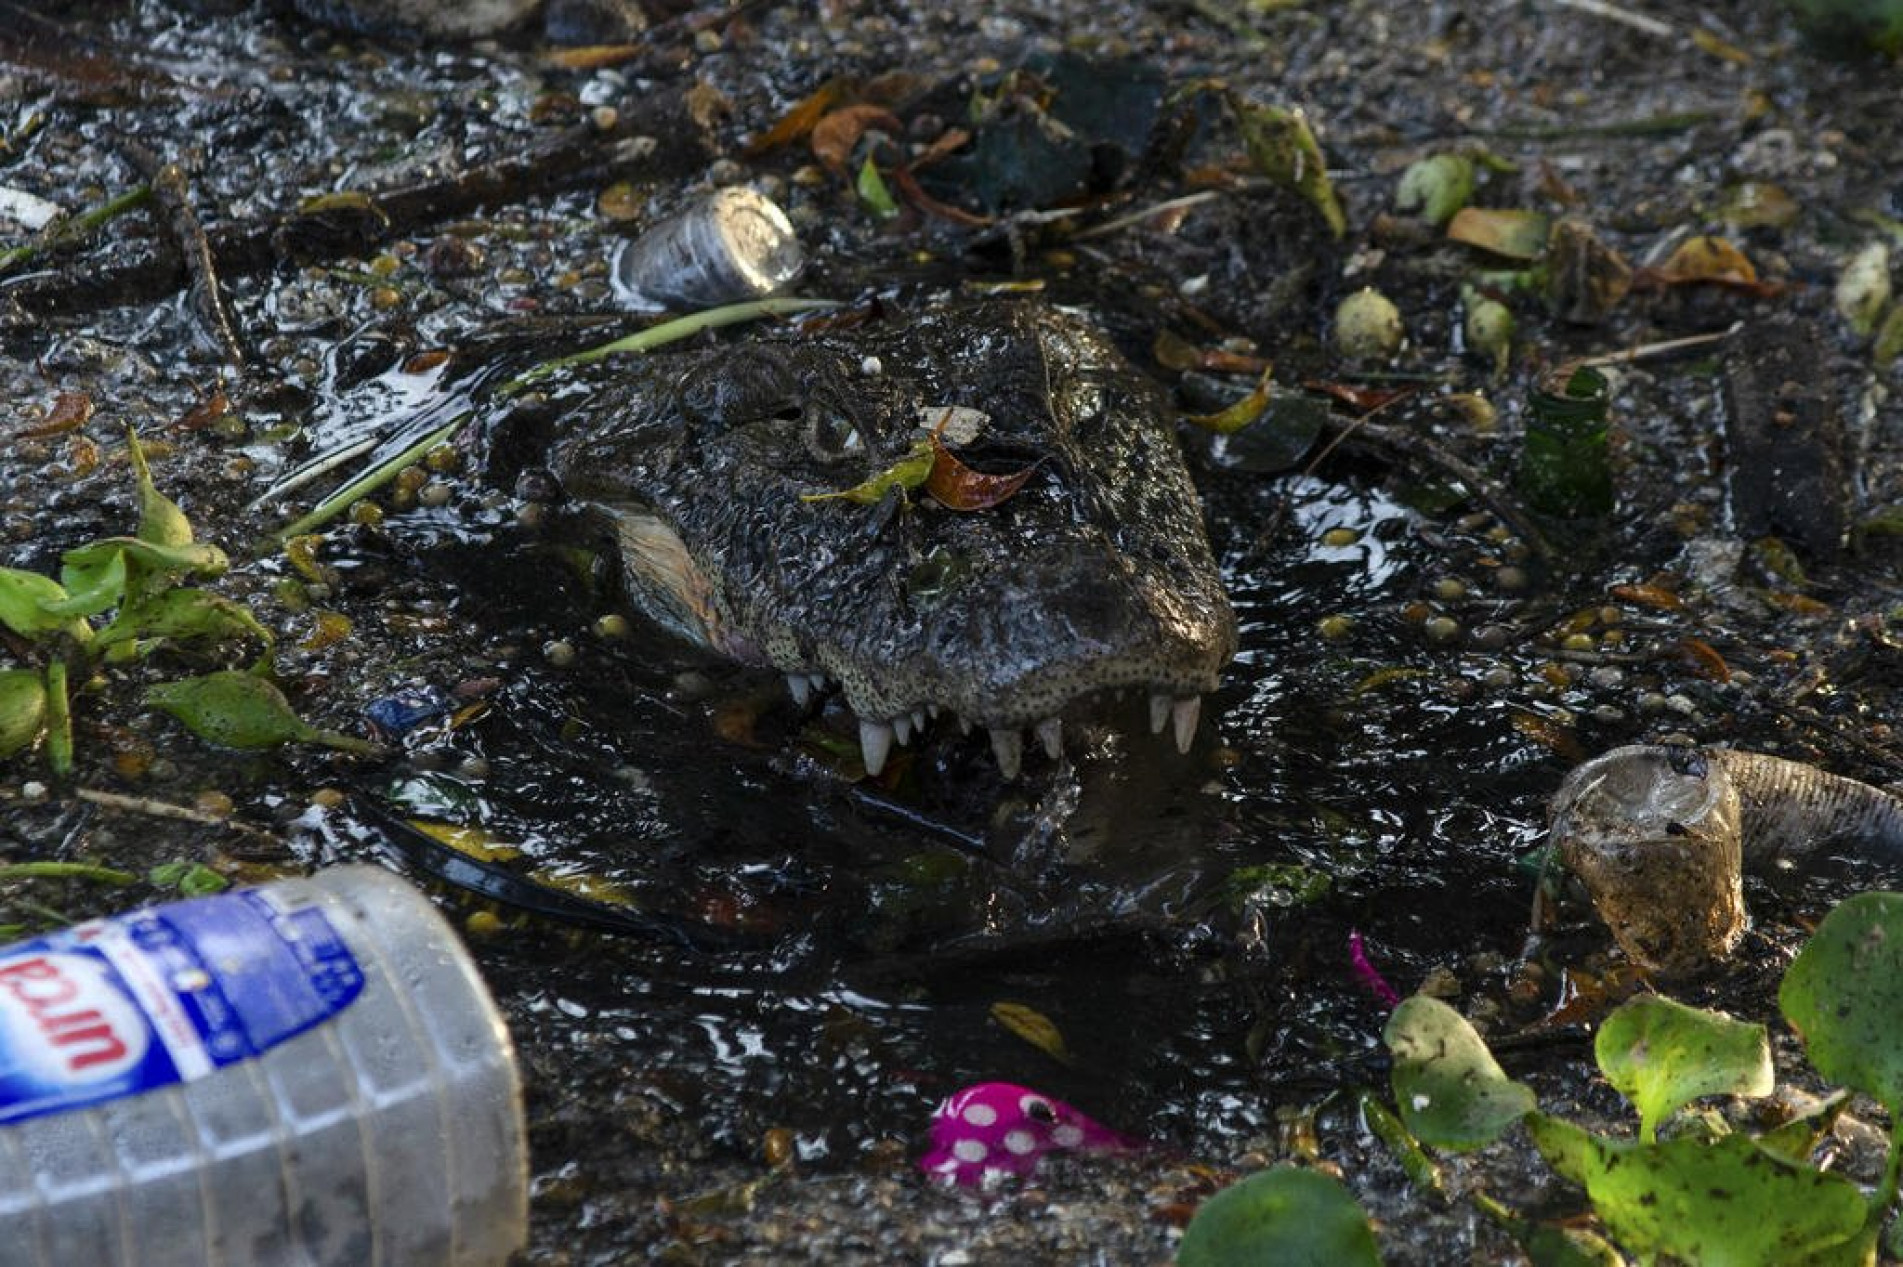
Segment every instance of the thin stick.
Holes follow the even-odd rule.
[[[129,138],[122,138],[117,145],[151,186],[165,215],[164,220],[191,280],[192,306],[209,336],[232,366],[241,370],[247,365],[248,357],[237,336],[230,312],[224,299],[210,245],[192,202],[185,176],[176,163],[163,160],[147,146]]]
[[[309,512],[272,535],[271,539],[280,542],[312,531],[391,480],[404,468],[438,445],[447,442],[461,426],[473,416],[473,411],[465,410],[385,462],[353,479],[321,502]]]
[[[1677,39],[1678,33],[1676,29],[1663,21],[1619,7],[1601,0],[1550,0],[1556,5],[1608,20],[1662,39]]]
[[[1568,363],[1567,369],[1592,368],[1665,358],[1686,351],[1719,345],[1731,338],[1743,327],[1740,321],[1724,331],[1635,346],[1620,352],[1608,353]]]
[[[115,218],[139,207],[152,197],[152,189],[146,185],[139,185],[79,215],[58,221],[46,228],[32,242],[0,251],[0,276],[42,254],[78,243]]]

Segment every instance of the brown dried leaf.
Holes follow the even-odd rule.
[[[45,420],[16,434],[15,439],[40,439],[79,431],[93,415],[94,406],[89,396],[82,392],[62,392],[57,397]]]
[[[1006,1001],[999,1001],[990,1006],[991,1017],[1008,1031],[1064,1064],[1073,1063],[1060,1030],[1046,1015],[1027,1005]]]
[[[1358,386],[1337,381],[1308,379],[1303,382],[1303,387],[1334,398],[1358,413],[1371,413],[1421,390],[1417,386],[1379,387]]]
[[[961,461],[945,446],[939,434],[952,412],[948,410],[930,437],[933,457],[932,465],[924,485],[926,492],[947,509],[964,512],[987,510],[1001,504],[1019,491],[1038,467],[1036,463],[1019,471],[1000,475],[976,471]]]
[[[1679,645],[1679,656],[1695,674],[1708,680],[1722,683],[1730,681],[1731,672],[1724,658],[1705,641],[1695,638],[1686,638]]]
[[[932,197],[924,192],[912,174],[912,168],[901,167],[892,172],[893,182],[907,201],[926,213],[965,227],[985,227],[993,223],[992,217],[970,212]]]
[[[181,415],[174,425],[185,430],[201,430],[214,425],[232,412],[227,393],[220,387],[214,389],[212,393]]]
[[[895,134],[903,132],[903,125],[891,112],[880,106],[860,104],[845,107],[827,113],[816,122],[812,129],[809,144],[814,156],[829,170],[839,175],[844,172],[860,139],[866,131],[876,128]]]
[[[1659,586],[1648,584],[1622,584],[1611,586],[1609,592],[1614,598],[1659,610],[1675,610],[1684,607],[1684,602],[1677,593]]]
[[[1449,222],[1446,231],[1447,237],[1507,258],[1530,262],[1545,253],[1550,231],[1550,218],[1543,213],[1525,210],[1466,207],[1461,209]]]
[[[749,144],[742,153],[744,157],[753,158],[794,142],[810,134],[820,119],[851,95],[851,80],[836,77],[825,82],[811,94],[793,107],[764,133]]]
[[[1658,270],[1659,277],[1668,284],[1682,284],[1700,282],[1718,282],[1748,285],[1757,285],[1758,276],[1754,266],[1741,250],[1725,239],[1709,235],[1702,235],[1689,239],[1680,245]]]
[[[579,46],[550,51],[544,55],[544,61],[549,65],[566,70],[591,71],[620,65],[637,59],[643,53],[643,46],[638,44],[608,44]]]

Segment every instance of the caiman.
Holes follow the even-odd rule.
[[[1055,758],[1062,750],[1063,721],[1126,689],[1146,695],[1153,732],[1169,727],[1185,752],[1198,726],[1200,703],[1236,650],[1237,633],[1163,390],[1124,359],[1105,335],[1081,317],[1048,305],[1013,302],[939,308],[913,318],[875,318],[850,331],[755,336],[735,344],[620,362],[561,393],[527,440],[570,497],[610,513],[632,604],[673,632],[727,657],[783,672],[798,703],[835,684],[858,718],[865,767],[872,773],[939,714],[985,729],[1006,778],[1018,775],[1027,730]],[[929,431],[952,417],[974,434],[955,451],[969,465],[1033,470],[1018,493],[984,510],[956,510],[895,488],[870,505],[811,496],[853,488],[900,462]]]

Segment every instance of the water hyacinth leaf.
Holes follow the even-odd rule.
[[[1272,393],[1269,372],[1265,369],[1249,394],[1215,413],[1200,415],[1184,415],[1184,420],[1202,429],[1221,435],[1231,435],[1244,429],[1261,417],[1267,408]]]
[[[136,432],[128,428],[127,435],[129,456],[135,472],[140,513],[136,535],[139,540],[163,547],[179,547],[189,545],[193,540],[193,532],[185,514],[177,505],[158,491],[152,479],[148,463]]]
[[[155,686],[147,690],[146,702],[172,715],[198,737],[212,743],[238,749],[269,748],[292,742],[312,742],[366,754],[378,751],[377,746],[351,736],[315,727],[299,718],[276,685],[256,675],[235,670],[226,670]]]
[[[1537,259],[1546,252],[1551,226],[1550,217],[1541,212],[1513,209],[1489,209],[1465,207],[1453,216],[1446,228],[1446,237],[1506,258],[1527,262]]]
[[[73,747],[68,674],[65,662],[56,658],[46,665],[44,673],[46,709],[44,731],[48,764],[56,775],[64,777],[73,769]]]
[[[1060,1063],[1071,1064],[1072,1059],[1062,1034],[1057,1025],[1041,1012],[1027,1005],[1006,1001],[1000,1001],[991,1005],[990,1016],[1009,1032],[1049,1055]]]
[[[66,552],[62,557],[62,577],[89,578],[101,568],[108,567],[114,553],[122,553],[128,568],[128,588],[132,569],[135,565],[149,575],[171,576],[188,575],[215,577],[227,570],[230,561],[222,550],[208,543],[159,544],[132,537],[116,536],[96,540]]]
[[[876,505],[891,489],[913,490],[922,487],[930,477],[936,456],[933,439],[929,436],[916,441],[906,455],[889,467],[856,486],[835,492],[802,494],[801,501],[815,502],[841,499],[864,505]]]
[[[1232,91],[1223,95],[1238,125],[1250,162],[1261,175],[1300,194],[1315,207],[1336,239],[1345,236],[1347,219],[1329,178],[1319,145],[1304,114],[1299,110],[1250,102]]]
[[[1865,1261],[1862,1233],[1868,1209],[1862,1194],[1850,1180],[1805,1166],[1793,1166],[1763,1151],[1750,1137],[1733,1134],[1709,1143],[1691,1137],[1629,1147],[1594,1139],[1585,1159],[1585,1187],[1602,1222],[1624,1249],[1649,1259],[1662,1256],[1707,1267],[1780,1267],[1787,1264],[1851,1264]]]
[[[200,639],[211,641],[254,637],[268,648],[274,645],[274,636],[242,604],[204,590],[186,587],[166,590],[122,609],[99,633],[97,645],[102,648],[133,639]]]
[[[1520,1241],[1533,1267],[1626,1267],[1627,1260],[1615,1247],[1586,1228],[1552,1225],[1539,1225],[1529,1230]]]
[[[178,860],[153,866],[147,873],[147,881],[155,887],[176,890],[184,897],[199,897],[221,892],[230,886],[230,881],[224,876],[201,863],[182,860]]]
[[[1795,1165],[1806,1164],[1815,1151],[1833,1131],[1837,1122],[1849,1104],[1851,1092],[1840,1090],[1812,1105],[1797,1116],[1758,1136],[1757,1141],[1765,1151]]]
[[[127,584],[127,570],[124,550],[115,549],[91,555],[78,564],[67,562],[62,565],[61,582],[67,597],[59,602],[43,602],[42,607],[51,614],[84,617],[99,613],[119,603],[124,596]]]
[[[1525,1118],[1529,1134],[1539,1152],[1556,1174],[1583,1188],[1603,1152],[1614,1153],[1636,1147],[1631,1142],[1604,1139],[1568,1121],[1534,1111]]]
[[[855,191],[861,202],[876,216],[881,219],[895,218],[901,211],[897,203],[872,157],[868,156],[860,167],[855,183]]]
[[[1507,1077],[1478,1033],[1454,1008],[1428,996],[1416,995],[1404,1001],[1392,1014],[1382,1035],[1394,1059],[1392,1086],[1403,1119],[1415,1136],[1429,1145],[1461,1152],[1491,1143],[1536,1106],[1532,1089]]]
[[[1876,332],[1871,357],[1873,365],[1879,370],[1886,369],[1903,354],[1903,303],[1892,306]]]
[[[1381,1261],[1367,1217],[1341,1182],[1317,1171],[1281,1166],[1252,1176],[1205,1200],[1185,1230],[1176,1260],[1179,1267],[1239,1267],[1243,1264],[1277,1264],[1286,1267],[1377,1267]]]
[[[1784,1017],[1803,1037],[1811,1063],[1827,1080],[1868,1094],[1884,1104],[1894,1119],[1903,1111],[1903,893],[1867,892],[1850,898],[1833,909],[1788,969],[1780,986],[1779,1001]]]
[[[1037,468],[1035,463],[1018,471],[1005,474],[991,474],[975,470],[954,456],[934,432],[930,439],[935,455],[924,486],[927,493],[947,509],[964,512],[984,510],[995,507],[1019,492]]]
[[[51,578],[37,573],[11,568],[0,568],[0,622],[13,632],[29,639],[52,633],[65,632],[83,640],[91,634],[79,618],[48,610],[66,602],[69,596],[65,588]]]
[[[0,758],[9,757],[30,745],[39,737],[45,724],[47,708],[47,689],[41,674],[36,670],[16,668],[0,670]]]
[[[1467,204],[1474,192],[1475,168],[1472,159],[1460,154],[1443,153],[1433,155],[1412,164],[1404,172],[1397,188],[1396,207],[1403,212],[1418,212],[1420,219],[1435,225],[1445,223]]]
[[[1633,1103],[1641,1115],[1641,1139],[1654,1140],[1658,1125],[1680,1108],[1705,1095],[1767,1096],[1775,1084],[1766,1028],[1654,995],[1639,995],[1622,1004],[1602,1024],[1595,1039],[1595,1057],[1610,1083]]]

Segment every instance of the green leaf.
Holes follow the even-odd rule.
[[[889,219],[897,216],[900,209],[872,158],[869,154],[857,174],[855,189],[860,200],[880,219]]]
[[[1224,96],[1235,118],[1252,165],[1265,177],[1302,195],[1318,210],[1335,238],[1344,237],[1347,227],[1346,217],[1328,177],[1322,153],[1305,116],[1300,111],[1251,102],[1231,91]]]
[[[1471,159],[1461,154],[1441,153],[1416,161],[1403,174],[1396,192],[1396,208],[1404,212],[1418,211],[1420,218],[1430,224],[1443,224],[1470,201],[1475,186],[1475,166]]]
[[[274,644],[274,637],[244,606],[208,591],[194,588],[170,589],[125,608],[99,633],[96,645],[103,648],[134,639],[202,639],[214,641],[255,636],[268,647]]]
[[[1457,1011],[1435,999],[1418,994],[1404,1001],[1390,1017],[1382,1035],[1394,1058],[1392,1086],[1403,1121],[1423,1144],[1462,1152],[1486,1145],[1536,1107],[1531,1089],[1506,1077],[1481,1037]]]
[[[64,603],[70,595],[59,583],[42,574],[9,568],[0,568],[0,622],[17,634],[30,639],[58,632],[67,632],[83,640],[90,638],[90,630],[76,617],[47,611],[47,605]]]
[[[42,607],[49,612],[62,615],[85,617],[104,611],[121,601],[126,590],[127,572],[124,551],[119,548],[90,554],[81,566],[63,562],[61,581],[68,597],[58,602],[43,602]]]
[[[1591,1137],[1584,1160],[1585,1187],[1603,1224],[1626,1250],[1649,1258],[1662,1255],[1704,1267],[1776,1267],[1798,1263],[1858,1263],[1867,1206],[1857,1187],[1846,1179],[1778,1160],[1744,1135],[1730,1135],[1711,1143],[1687,1138],[1634,1146]]]
[[[1604,1020],[1595,1039],[1595,1057],[1612,1085],[1633,1102],[1641,1117],[1640,1138],[1654,1140],[1658,1125],[1674,1112],[1704,1095],[1770,1095],[1775,1080],[1765,1028],[1654,995],[1639,995],[1627,1001]]]
[[[179,860],[152,867],[147,876],[148,882],[158,888],[174,889],[186,897],[204,896],[220,892],[229,887],[230,881],[224,876],[201,863]]]
[[[801,501],[812,502],[842,499],[865,505],[875,505],[894,487],[910,490],[921,487],[929,477],[935,460],[935,449],[929,436],[915,442],[907,454],[888,468],[854,487],[835,492],[802,494]]]
[[[115,536],[94,541],[66,552],[62,557],[62,575],[72,577],[91,577],[98,569],[108,566],[112,554],[123,552],[127,566],[136,564],[149,572],[164,575],[195,575],[214,577],[227,570],[229,562],[224,552],[216,546],[205,543],[164,544],[147,542],[134,537]]]
[[[375,745],[348,735],[313,727],[298,717],[276,685],[253,674],[232,669],[151,687],[146,694],[147,703],[171,714],[202,740],[228,747],[244,749],[273,747],[289,742],[313,742],[368,754],[378,750]]]
[[[127,432],[129,453],[135,471],[140,509],[140,520],[136,535],[142,541],[163,547],[177,547],[189,545],[193,540],[193,531],[183,511],[156,489],[136,431],[129,427]]]
[[[1366,1216],[1340,1181],[1316,1171],[1283,1166],[1256,1174],[1214,1195],[1201,1206],[1185,1231],[1177,1256],[1177,1267],[1235,1267],[1272,1263],[1280,1267],[1379,1267],[1380,1257]]]
[[[1885,1105],[1894,1120],[1903,1112],[1903,893],[1869,892],[1854,896],[1833,909],[1786,972],[1778,997],[1783,1015],[1804,1038],[1812,1065],[1829,1081],[1869,1094]]]
[[[17,669],[0,670],[0,758],[6,758],[29,746],[38,738],[44,726],[47,708],[46,686],[37,670]]]
[[[1524,1119],[1533,1142],[1547,1162],[1560,1176],[1581,1187],[1586,1185],[1600,1146],[1615,1149],[1629,1148],[1634,1145],[1619,1141],[1603,1140],[1573,1123],[1538,1112],[1533,1112]]]

